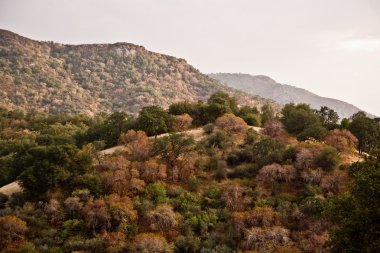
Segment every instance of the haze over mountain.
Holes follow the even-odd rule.
[[[266,103],[271,103],[277,110],[280,106],[271,101],[230,88],[200,72],[182,59],[148,51],[144,47],[126,43],[103,44],[67,45],[50,42],[40,42],[26,38],[5,30],[0,30],[0,105],[12,109],[19,108],[28,111],[42,111],[52,113],[62,112],[83,113],[91,114],[103,111],[116,111],[121,110],[136,114],[142,107],[154,104],[165,108],[171,103],[184,100],[191,101],[205,100],[213,93],[219,90],[223,90],[236,96],[241,103],[260,106]]]
[[[360,110],[359,108],[346,102],[335,99],[323,97],[320,96],[301,88],[279,83],[267,76],[261,75],[253,75],[238,73],[217,73],[208,75],[229,86],[249,93],[273,100],[281,104],[292,103],[305,103],[310,104],[313,109],[320,109],[321,106],[327,106],[335,110],[339,114],[340,118],[348,118]]]

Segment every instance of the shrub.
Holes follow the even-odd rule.
[[[338,164],[340,159],[339,155],[336,149],[332,147],[326,147],[314,160],[314,164],[319,167],[321,167],[325,170],[329,171],[334,169]]]
[[[335,148],[340,152],[350,152],[354,151],[358,144],[358,139],[349,131],[345,129],[339,130],[341,129],[335,129],[333,130],[332,130],[325,136],[324,141],[329,145]]]
[[[13,243],[16,241],[21,242],[23,241],[26,233],[28,229],[26,222],[16,217],[17,216],[7,215],[9,216],[0,217],[0,246],[3,250],[4,249],[6,248],[8,244]]]
[[[138,234],[134,239],[131,246],[131,252],[138,253],[146,253],[150,252],[161,253],[172,253],[173,251],[173,246],[168,243],[164,237],[158,234],[150,233],[141,233],[143,234]]]
[[[215,124],[215,128],[226,132],[231,135],[232,134],[243,135],[247,132],[248,127],[247,123],[242,119],[232,114],[226,114],[216,119]]]
[[[276,163],[273,164],[265,166],[260,169],[258,174],[257,177],[258,181],[261,181],[268,184],[269,183],[279,182],[278,183],[284,182],[288,183],[295,179],[296,175],[296,171],[294,167],[291,165],[286,165],[282,166]]]
[[[187,130],[190,128],[191,128],[193,119],[191,117],[189,114],[182,114],[184,115],[179,115],[175,116],[174,123],[174,129],[179,132]]]
[[[253,145],[253,161],[256,162],[259,167],[274,163],[278,163],[282,161],[284,152],[285,150],[284,146],[279,142],[277,140],[269,138],[267,138],[258,142]]]

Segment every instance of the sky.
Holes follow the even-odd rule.
[[[351,103],[372,114],[380,115],[380,0],[180,0],[62,0],[58,1],[46,0],[0,0],[0,28],[9,30],[33,39],[59,42],[69,44],[126,42],[142,45],[149,50],[183,58],[204,73],[226,72],[231,73],[246,73],[254,75],[267,75],[281,83],[304,88],[319,95],[338,99]]]

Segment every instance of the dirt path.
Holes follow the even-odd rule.
[[[13,182],[0,188],[0,193],[1,193],[9,197],[13,194],[16,193],[22,192],[23,190],[19,182],[15,181],[16,182]]]

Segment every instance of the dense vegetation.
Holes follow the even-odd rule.
[[[0,186],[18,179],[25,191],[10,196],[0,195],[0,252],[216,252],[378,252],[380,246],[379,235],[380,160],[378,153],[380,146],[380,123],[359,113],[341,122],[334,112],[328,108],[313,110],[307,105],[286,105],[281,114],[275,115],[270,106],[265,106],[261,112],[255,107],[239,106],[235,98],[223,92],[216,92],[205,102],[179,102],[170,105],[168,111],[156,105],[144,107],[135,117],[124,112],[102,113],[94,116],[61,114],[27,113],[2,109],[0,113]],[[117,151],[102,150],[119,144],[123,147]],[[263,127],[259,132],[250,126]]]
[[[126,43],[81,45],[63,45],[58,43],[34,41],[4,30],[0,30],[0,105],[8,108],[51,113],[82,113],[91,114],[103,112],[125,111],[129,113],[137,113],[144,107],[150,105],[156,105],[166,108],[173,102],[185,100],[193,102],[207,99],[210,95],[218,90],[224,90],[239,98],[239,102],[259,106],[269,103],[276,109],[279,105],[271,101],[230,88],[203,74],[182,59],[151,52],[140,46]]]

